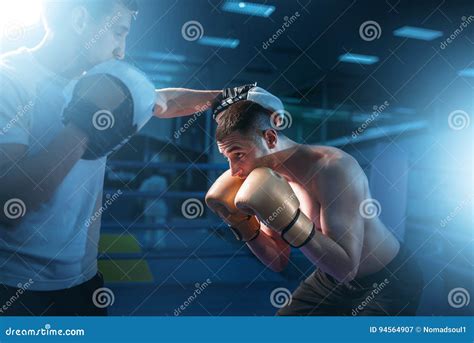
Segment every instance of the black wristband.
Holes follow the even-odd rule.
[[[289,244],[293,247],[296,248],[300,248],[307,244],[314,236],[316,231],[315,228],[315,224],[313,223],[312,231],[311,232],[307,239],[301,244],[297,246]]]
[[[247,243],[253,241],[260,235],[260,230],[261,232],[260,227],[256,232],[254,236],[253,237],[246,241],[244,242]]]
[[[301,213],[301,209],[298,209],[297,212],[291,222],[282,230],[280,235],[283,240],[291,246],[295,248],[300,248],[306,244],[311,240],[315,233],[315,225],[313,222],[312,230],[310,234],[306,240],[301,244],[297,246],[293,245],[287,241],[284,237],[284,234],[290,230],[297,221],[298,220]]]
[[[284,240],[284,238],[283,237],[286,232],[290,230],[297,221],[301,213],[301,211],[302,210],[298,209],[294,217],[290,223],[281,231],[281,235]]]
[[[260,229],[258,229],[254,236],[249,239],[250,240],[244,241],[242,236],[238,230],[230,225],[228,225],[229,229],[233,232],[234,235],[237,240],[242,242],[247,243],[251,241],[252,241],[258,237],[260,233]]]

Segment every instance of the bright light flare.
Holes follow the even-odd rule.
[[[0,0],[0,38],[4,39],[15,40],[22,38],[25,32],[31,27],[39,23],[41,18],[42,5],[42,1],[38,0]]]

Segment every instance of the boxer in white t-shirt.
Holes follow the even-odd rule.
[[[87,103],[77,101],[68,107],[68,121],[64,124],[63,112],[71,96],[66,90],[86,72],[106,61],[124,59],[127,36],[138,10],[136,0],[81,0],[55,1],[45,0],[44,5],[44,21],[47,32],[41,43],[32,49],[22,48],[0,56],[0,277],[0,303],[4,304],[21,290],[21,297],[5,310],[0,311],[0,315],[105,315],[107,310],[96,306],[91,295],[104,284],[97,269],[97,259],[103,184],[106,156],[110,151],[91,150],[93,141],[96,149],[102,146],[99,133],[91,133],[85,122],[78,121],[79,116],[110,101],[109,95],[133,95],[135,102],[142,96],[130,89],[130,78],[102,80],[89,91],[75,88],[77,97],[87,96]],[[156,104],[150,104],[154,115],[161,118],[189,115],[209,107],[220,91],[197,91],[185,89],[156,89]],[[125,113],[132,103],[126,100],[120,107]],[[118,147],[116,143],[107,145],[107,150]],[[114,82],[121,84],[118,89],[113,86]],[[124,130],[131,135],[135,130]]]

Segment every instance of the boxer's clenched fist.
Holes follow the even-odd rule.
[[[248,242],[256,238],[260,232],[259,227],[260,226],[255,216],[244,213],[237,208],[234,203],[235,197],[244,180],[231,176],[231,171],[228,170],[218,178],[208,191],[205,199],[206,203],[211,210],[217,214],[228,224],[238,240],[245,242]]]
[[[262,222],[273,230],[280,233],[281,237],[289,244],[294,247],[301,247],[311,239],[314,234],[314,223],[304,214],[299,209],[300,203],[287,181],[282,177],[269,168],[258,168],[253,170],[245,180],[235,197],[235,206],[248,214],[255,214],[259,219]]]

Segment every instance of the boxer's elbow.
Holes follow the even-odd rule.
[[[340,245],[341,249],[340,253],[339,274],[339,281],[343,282],[347,282],[351,281],[355,279],[359,271],[360,264],[361,258],[361,252],[362,248],[360,244],[358,244],[359,240],[355,241],[355,240],[348,243]]]
[[[155,104],[153,111],[154,116],[160,119],[167,119],[175,117],[179,115],[174,111],[174,109],[167,106],[166,108],[159,104]]]
[[[279,273],[284,271],[289,263],[290,253],[291,249],[288,245],[284,247],[278,252],[277,258],[273,261],[275,262],[269,265],[269,267],[272,271],[277,272]]]
[[[274,262],[268,265],[269,269],[270,269],[274,272],[278,273],[283,272],[288,264],[288,261],[284,262],[286,261],[278,260],[280,261]]]
[[[267,266],[274,272],[279,273],[283,272],[288,264],[288,261],[284,261],[280,259],[276,262],[272,263],[269,265]]]

